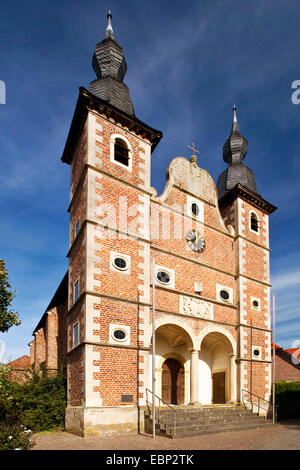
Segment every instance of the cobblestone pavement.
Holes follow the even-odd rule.
[[[271,425],[266,428],[255,430],[236,431],[224,433],[189,437],[178,439],[169,439],[158,436],[154,439],[150,436],[145,434],[136,434],[112,436],[82,438],[65,432],[45,433],[40,433],[33,436],[35,443],[33,450],[291,450],[300,449],[300,420],[294,420],[277,423],[276,425]]]

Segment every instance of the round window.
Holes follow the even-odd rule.
[[[253,355],[256,357],[259,357],[260,355],[260,351],[258,349],[254,349],[253,351]]]
[[[125,331],[124,331],[120,329],[117,329],[113,331],[113,335],[114,339],[121,341],[125,339],[126,338],[126,334]]]
[[[191,205],[191,209],[192,213],[195,217],[199,216],[199,207],[196,203],[192,203]]]
[[[127,269],[127,263],[125,259],[120,257],[117,257],[114,259],[114,263],[115,267],[121,270],[123,270]]]
[[[226,290],[222,289],[220,292],[220,297],[224,300],[228,301],[230,296],[229,297],[229,292]]]
[[[170,277],[168,273],[164,271],[158,271],[156,276],[157,278],[161,283],[166,284],[170,283]]]
[[[256,300],[253,301],[253,306],[256,308],[260,307],[259,306],[259,302]]]

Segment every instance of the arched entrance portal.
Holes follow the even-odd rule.
[[[236,373],[235,354],[236,348],[234,339],[226,330],[214,327],[204,329],[201,333],[200,343],[199,364],[200,376],[199,380],[200,384],[200,402],[203,404],[222,404],[236,401]]]
[[[173,358],[169,358],[163,363],[162,368],[162,399],[166,402],[170,404],[176,405],[184,403],[184,369],[180,362]]]
[[[163,323],[163,320],[158,319],[156,333],[156,392],[158,396],[168,403],[173,404],[182,404],[186,405],[191,402],[191,383],[196,374],[191,374],[191,356],[198,356],[198,350],[195,351],[197,342],[194,334],[184,323],[175,319],[173,323]]]

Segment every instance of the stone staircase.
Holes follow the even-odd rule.
[[[161,408],[158,417],[158,410],[156,413],[156,434],[170,438],[178,438],[198,435],[250,429],[257,429],[274,424],[271,420],[252,412],[241,405],[223,405],[225,406],[189,407],[182,407],[174,406],[173,408],[176,412],[176,421],[174,424],[174,412],[169,408]],[[152,417],[148,409],[145,412],[145,432],[152,433]]]

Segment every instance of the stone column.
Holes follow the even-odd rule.
[[[231,356],[230,354],[230,400],[232,403],[236,402],[237,398],[237,386],[236,363],[236,355],[232,354]]]
[[[190,404],[196,405],[195,404],[199,403],[199,357],[198,350],[191,350],[190,353]]]

